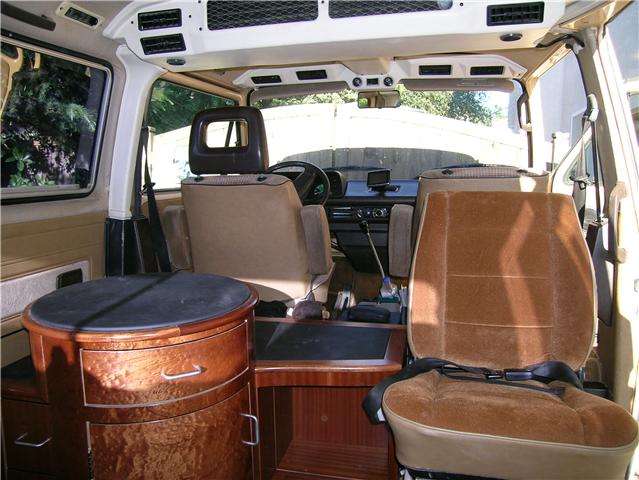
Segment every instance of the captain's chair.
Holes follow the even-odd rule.
[[[303,207],[293,182],[283,175],[265,174],[268,163],[267,143],[262,115],[259,110],[248,107],[228,107],[203,111],[196,115],[191,132],[189,152],[190,170],[198,176],[185,179],[182,183],[182,196],[189,232],[194,272],[217,274],[232,277],[251,284],[258,290],[261,301],[281,301],[289,305],[304,299],[326,300],[329,280],[333,269],[328,224],[323,207],[319,205],[310,205]],[[230,121],[246,124],[248,135],[246,145],[238,147],[211,148],[206,144],[210,123]]]
[[[464,365],[499,370],[524,367],[542,362],[561,361],[578,387],[579,381],[572,372],[583,366],[593,345],[595,321],[595,295],[591,262],[571,197],[557,194],[509,192],[431,192],[422,217],[410,279],[408,339],[415,358],[438,358]],[[390,385],[383,395],[383,413],[392,428],[398,460],[409,469],[508,479],[623,479],[637,442],[637,422],[619,405],[558,380],[545,385],[546,379],[559,377],[545,374],[534,378],[545,381],[506,381],[496,372],[487,377],[447,371],[418,368],[425,360],[420,360],[411,368],[424,372]]]

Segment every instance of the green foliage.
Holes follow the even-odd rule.
[[[190,126],[194,117],[199,112],[206,109],[235,105],[233,101],[210,94],[198,91],[158,79],[154,84],[148,112],[148,124],[155,129],[155,133],[159,134],[185,127]]]
[[[96,74],[104,76],[102,72],[65,60],[24,49],[24,60],[21,70],[13,75],[13,85],[2,115],[1,147],[2,151],[2,186],[12,187],[74,183],[75,165],[81,134],[91,135],[95,132],[97,119],[97,108],[87,108],[91,76]]]

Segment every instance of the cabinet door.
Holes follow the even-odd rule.
[[[248,387],[244,387],[238,393],[215,405],[192,413],[160,421],[134,424],[90,424],[89,429],[95,479],[149,479],[251,479],[252,451],[243,441],[251,441],[251,426],[242,413],[250,413]]]

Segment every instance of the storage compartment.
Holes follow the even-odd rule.
[[[46,474],[51,473],[53,465],[52,460],[51,431],[48,405],[21,401],[2,399],[2,423],[7,463],[8,469],[24,470],[30,472]]]
[[[276,387],[259,389],[260,423],[263,441],[263,463],[265,478],[281,479],[286,478],[312,478],[315,474],[330,479],[339,478],[370,480],[390,478],[390,468],[389,455],[393,455],[391,439],[384,425],[371,426],[362,409],[361,403],[369,388],[342,387]]]
[[[210,390],[238,376],[248,368],[247,341],[247,326],[246,322],[221,334],[195,341],[171,346],[133,350],[108,351],[96,350],[81,350],[83,370],[85,405],[140,405],[165,401],[171,401]]]
[[[169,471],[171,478],[196,478],[245,479],[251,477],[251,447],[242,442],[252,440],[250,420],[242,415],[249,413],[249,389],[246,385],[236,394],[217,404],[189,414],[153,422],[129,424],[89,424],[89,432],[95,478],[103,479],[166,478]]]

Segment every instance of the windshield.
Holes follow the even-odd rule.
[[[397,108],[361,109],[357,106],[357,93],[349,89],[336,92],[261,99],[251,104],[261,109],[265,120],[270,161],[271,165],[284,161],[296,160],[314,164],[322,168],[342,171],[349,180],[365,180],[368,171],[383,168],[392,169],[392,179],[413,179],[425,170],[446,166],[484,163],[512,165],[525,168],[528,164],[528,145],[526,135],[518,126],[516,101],[522,93],[519,84],[513,81],[513,92],[496,91],[411,91],[399,84],[401,106]]]

